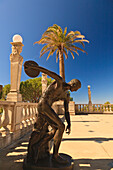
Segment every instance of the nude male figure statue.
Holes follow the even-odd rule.
[[[38,106],[38,112],[39,112],[37,120],[35,126],[37,133],[41,130],[43,126],[43,132],[44,130],[44,126],[49,125],[53,128],[52,129],[51,131],[47,132],[47,128],[45,128],[46,135],[41,135],[43,136],[41,140],[38,140],[36,139],[36,135],[31,135],[31,139],[32,139],[30,143],[29,150],[34,147],[35,152],[36,150],[36,144],[39,148],[40,147],[44,145],[53,138],[54,140],[53,152],[53,156],[52,159],[57,162],[60,163],[66,163],[66,159],[65,161],[58,153],[64,130],[65,130],[65,126],[61,119],[59,117],[52,108],[52,104],[57,101],[62,100],[64,101],[65,117],[65,118],[67,122],[66,132],[69,134],[70,134],[71,128],[70,117],[68,109],[69,97],[68,90],[73,91],[71,92],[76,91],[80,88],[81,88],[81,83],[79,80],[75,79],[72,80],[68,83],[67,83],[58,75],[57,74],[42,67],[38,66],[38,64],[33,61],[26,61],[24,65],[25,73],[31,77],[35,77],[40,73],[38,72],[42,72],[56,80],[52,82],[43,93],[39,101]],[[38,159],[38,155],[37,153],[37,157],[35,153],[35,163]]]

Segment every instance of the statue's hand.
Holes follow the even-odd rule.
[[[66,133],[69,135],[71,131],[71,128],[68,124],[66,128]]]

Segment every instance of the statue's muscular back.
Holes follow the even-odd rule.
[[[59,82],[55,80],[55,81],[50,84],[43,93],[40,99],[39,104],[39,105],[44,102],[45,104],[45,102],[49,105],[51,106],[55,101],[64,100],[66,100],[67,96],[66,90],[65,90],[63,85],[65,84],[63,81],[59,83]]]

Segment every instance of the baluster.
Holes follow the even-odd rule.
[[[86,112],[88,112],[88,105],[86,105]]]
[[[84,105],[84,112],[86,112],[86,105]]]
[[[26,105],[26,110],[27,118],[26,122],[27,120],[27,125],[30,125],[30,120],[28,108],[28,105]]]
[[[95,104],[93,104],[93,108],[94,107],[93,109],[95,113]]]
[[[34,106],[35,114],[34,118],[34,122],[36,122],[37,112],[37,106]]]
[[[102,112],[102,105],[100,103],[100,112]]]
[[[33,120],[33,109],[31,104],[30,109],[30,111],[32,124],[34,123]]]
[[[25,126],[26,128],[28,126],[27,113],[27,107],[28,106],[24,105],[24,116],[25,114],[24,118]]]
[[[80,113],[81,111],[81,103],[80,105]]]
[[[12,133],[14,130],[14,124],[15,126],[14,117],[14,104],[12,107],[11,105],[8,109],[9,123],[9,125],[10,123],[9,128]]]
[[[106,112],[108,112],[108,107],[110,106],[106,105]]]
[[[101,105],[99,105],[99,112],[101,112]]]
[[[9,119],[8,110],[8,106],[3,106],[3,119],[2,126],[5,130],[7,135],[8,133],[9,135],[9,128],[8,130],[7,126],[9,123]]]
[[[83,113],[84,111],[84,103],[83,105]]]
[[[109,108],[110,106],[109,111],[112,112],[111,107],[111,105],[109,105]]]
[[[103,105],[103,112],[105,112],[105,105]]]
[[[97,103],[97,112],[99,112],[99,108]]]
[[[111,105],[111,112],[113,112],[113,105]]]
[[[32,124],[32,118],[31,107],[32,106],[28,105],[28,111],[30,123],[31,126]]]
[[[38,105],[36,105],[36,113],[38,116]]]
[[[77,105],[78,113],[80,110],[79,104]]]
[[[75,114],[78,113],[79,109],[78,110],[78,106],[79,105],[75,104]]]
[[[33,116],[33,123],[35,123],[35,111],[34,106],[32,106]]]
[[[21,121],[20,128],[23,129],[25,124],[24,118],[25,119],[24,106],[22,106],[21,119]]]

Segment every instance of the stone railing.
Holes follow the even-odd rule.
[[[113,113],[113,104],[92,104],[92,112],[91,113]],[[89,111],[89,107],[88,104],[75,104],[75,113],[79,114],[80,113],[90,113]]]
[[[0,101],[0,108],[4,109],[3,110],[3,113],[0,114],[0,148],[2,148],[10,144],[16,140],[23,136],[33,128],[33,124],[34,124],[37,112],[37,108],[38,104],[36,103],[30,103],[20,102],[16,102]]]

